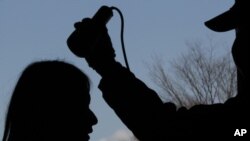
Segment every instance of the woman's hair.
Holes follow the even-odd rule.
[[[74,66],[70,64],[64,62],[56,61],[43,61],[41,62],[37,62],[30,65],[24,70],[17,83],[10,101],[6,119],[3,141],[15,141],[19,140],[22,141],[36,140],[40,140],[39,137],[43,136],[44,132],[49,132],[49,130],[53,130],[61,126],[59,122],[62,119],[68,119],[65,123],[74,120],[73,116],[77,117],[76,113],[84,108],[84,103],[88,106],[90,98],[89,94],[90,86],[89,80],[87,76],[80,70]]]

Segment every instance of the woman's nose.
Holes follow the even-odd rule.
[[[94,113],[90,110],[90,120],[93,125],[94,125],[98,123],[98,120]]]

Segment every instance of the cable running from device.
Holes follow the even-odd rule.
[[[121,20],[121,35],[120,36],[121,40],[122,50],[125,62],[125,64],[128,70],[130,70],[130,68],[128,62],[125,48],[124,41],[124,20],[122,12],[116,7],[112,7],[114,6],[110,7],[111,9],[117,11],[120,16]]]

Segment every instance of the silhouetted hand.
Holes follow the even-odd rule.
[[[89,65],[91,67],[97,71],[98,73],[100,69],[106,69],[109,65],[111,63],[115,61],[115,52],[112,46],[111,40],[108,34],[107,27],[103,26],[93,23],[92,19],[86,18],[81,21],[83,22],[78,22],[74,25],[76,29],[70,36],[67,41],[67,43],[70,49],[76,56],[80,57],[85,58]]]

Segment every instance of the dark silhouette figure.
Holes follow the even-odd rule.
[[[247,1],[241,0],[235,0],[235,4],[231,7],[231,9],[217,16],[206,22],[205,23],[206,26],[215,31],[219,32],[223,32],[235,29],[236,33],[236,37],[232,48],[232,52],[233,58],[237,68],[238,88],[238,97],[242,100],[243,100],[247,103],[249,99],[249,95],[248,94],[250,93],[249,89],[250,85],[249,77],[250,69],[250,65],[249,61],[250,61],[249,49],[250,45],[249,41],[250,29],[249,23],[250,23],[248,19],[250,14],[249,15],[250,12]]]
[[[92,131],[92,126],[96,124],[97,120],[93,112],[89,109],[90,99],[90,84],[87,76],[77,68],[70,64],[58,61],[45,61],[41,62],[37,62],[30,65],[25,69],[15,87],[8,109],[4,134],[3,141],[77,141],[75,140],[89,141],[89,135]]]
[[[85,58],[90,67],[94,69],[102,78],[99,85],[99,88],[102,92],[105,100],[123,122],[134,134],[140,141],[165,141],[170,139],[169,136],[182,136],[203,137],[214,137],[223,136],[227,137],[234,136],[237,129],[248,129],[248,122],[249,118],[248,114],[249,108],[247,92],[241,92],[235,97],[228,100],[224,104],[202,105],[197,105],[187,109],[184,107],[177,109],[173,103],[163,103],[157,94],[157,93],[150,89],[131,72],[114,59],[115,53],[113,50],[111,41],[105,26],[101,27],[95,27],[92,20],[87,18],[80,22],[76,23],[75,26],[76,30],[71,34],[67,42],[70,48],[79,51],[75,55],[83,54],[81,57]],[[245,48],[246,38],[238,34],[234,46],[240,46],[236,48]],[[242,64],[242,74],[250,72],[244,67],[249,64],[239,63],[236,62],[237,66]],[[95,44],[89,42],[95,40],[89,40],[90,36],[99,38]],[[102,29],[99,35],[93,35],[98,29]],[[242,31],[239,32],[245,32],[243,28]],[[239,39],[243,37],[243,41]],[[237,59],[236,55],[233,56]]]

